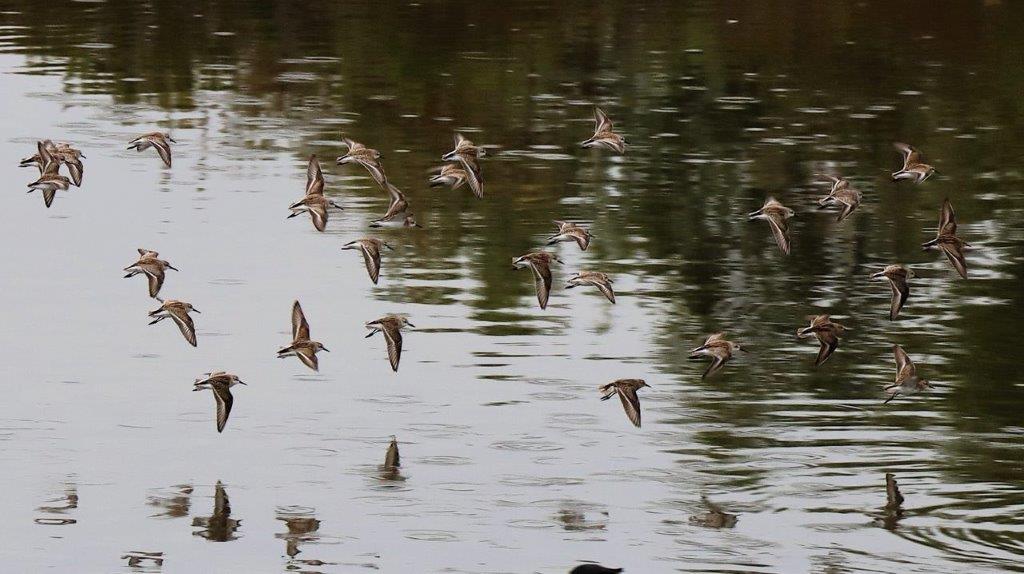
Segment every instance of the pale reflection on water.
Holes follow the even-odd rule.
[[[943,5],[828,2],[658,5],[535,2],[318,6],[314,15],[275,2],[8,2],[0,13],[1,170],[9,184],[0,213],[6,399],[0,403],[0,460],[4,461],[0,562],[19,571],[567,572],[575,563],[595,561],[631,572],[904,572],[1024,570],[1023,385],[1016,373],[1017,333],[1024,316],[1024,207],[1019,67],[1021,7],[1012,3],[962,1]],[[199,348],[187,348],[177,330],[147,327],[145,285],[120,278],[137,247],[155,249],[182,270],[167,277],[163,295],[195,303]],[[74,142],[86,153],[84,186],[59,193],[51,209],[23,191],[36,172],[16,167],[42,137]],[[371,231],[366,225],[387,210],[387,199],[358,166],[335,166],[344,135],[381,150],[389,177],[407,194],[424,229]],[[596,237],[587,253],[562,243],[549,308],[538,310],[530,274],[510,270],[510,258],[542,245],[557,218],[585,223]],[[485,198],[426,185],[457,129],[485,148]],[[301,191],[310,152],[324,160],[327,194],[343,205],[321,235],[303,218],[286,221],[287,207]],[[940,254],[919,249],[933,234],[944,196],[956,207],[972,278],[961,281]],[[329,347],[316,374],[273,353],[290,335],[289,308],[300,299],[317,339]],[[222,367],[242,377],[227,430],[218,435],[210,395],[190,392],[193,377]],[[851,328],[833,358],[815,370],[816,346],[793,336],[808,315],[827,312]],[[719,330],[752,349],[707,381],[685,352]],[[882,406],[882,387],[894,378],[893,343],[902,345],[936,389]],[[861,207],[842,224],[815,204],[827,189],[813,173],[842,173],[865,195]],[[390,372],[382,339],[364,339],[363,323],[391,312],[410,314],[400,373]],[[781,257],[765,224],[746,220],[770,193],[795,210],[792,256]],[[599,402],[598,384],[625,377],[645,379],[643,429],[633,430],[615,401]],[[940,171],[922,186],[894,185],[887,177],[900,163],[891,141],[913,142]],[[623,157],[577,147],[591,132],[594,103],[603,105],[632,146]],[[913,267],[912,296],[896,322],[888,321],[889,288],[867,277],[893,261]],[[367,235],[390,242],[377,287],[343,243]],[[127,140],[155,128],[174,133],[174,169],[164,170],[155,154],[124,151]],[[583,268],[614,276],[617,305],[592,290],[564,290],[566,277]],[[900,509],[886,508],[884,473],[895,473],[906,500]],[[381,467],[391,435],[401,439],[401,468]]]

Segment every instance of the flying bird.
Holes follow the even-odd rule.
[[[604,147],[612,150],[620,154],[624,154],[627,143],[623,137],[613,131],[613,124],[605,112],[599,107],[594,107],[595,121],[595,132],[592,136],[580,144],[582,148],[597,147]]]
[[[929,381],[919,378],[916,371],[916,367],[902,347],[894,344],[893,349],[897,371],[895,382],[884,389],[889,395],[883,403],[884,405],[901,395],[909,395],[924,390],[933,388]]]
[[[829,195],[823,198],[818,201],[819,209],[831,206],[841,206],[842,208],[836,220],[840,222],[847,218],[860,204],[862,196],[860,192],[854,188],[850,186],[849,181],[844,178],[827,175],[822,175],[833,182]]]
[[[904,143],[894,142],[894,147],[902,153],[904,162],[901,169],[891,174],[892,181],[896,181],[907,179],[914,180],[915,183],[919,184],[923,182],[936,172],[935,168],[927,164],[923,163],[921,153],[914,147]]]
[[[150,148],[155,148],[166,167],[170,168],[172,164],[172,156],[170,143],[178,143],[167,133],[154,132],[142,135],[130,141],[127,149],[134,149],[140,152],[144,151]]]
[[[735,351],[747,351],[739,344],[731,342],[725,339],[723,333],[716,333],[709,336],[703,345],[691,350],[689,358],[694,359],[703,356],[711,357],[712,361],[701,377],[705,378],[716,373],[732,358]]]
[[[340,165],[352,163],[356,163],[363,166],[380,187],[386,189],[388,181],[380,161],[381,155],[376,149],[368,148],[364,145],[348,138],[342,140],[344,145],[348,148],[348,152],[336,159],[336,163]]]
[[[839,343],[840,337],[846,329],[846,327],[838,323],[831,321],[829,315],[817,315],[812,318],[809,326],[797,330],[797,335],[800,339],[814,334],[820,344],[820,348],[814,366],[819,366],[825,362],[837,348]]]
[[[544,251],[537,251],[528,253],[519,257],[512,259],[513,270],[528,267],[532,270],[535,280],[535,285],[538,302],[542,310],[546,308],[550,293],[552,282],[552,275],[550,269],[550,265],[552,261],[562,262],[557,257]]]
[[[393,250],[393,248],[383,240],[373,238],[363,238],[344,244],[342,250],[352,250],[359,249],[362,253],[367,272],[373,283],[377,285],[381,266],[381,247]]]
[[[388,315],[377,320],[366,323],[366,327],[371,331],[365,336],[368,338],[379,332],[383,333],[386,342],[389,360],[393,371],[397,372],[401,355],[403,341],[401,331],[405,326],[415,327],[404,315]]]
[[[166,269],[179,271],[167,261],[158,259],[160,253],[146,249],[140,248],[137,250],[141,257],[135,263],[123,269],[128,273],[123,277],[129,278],[141,273],[145,274],[148,280],[149,290],[150,297],[160,300],[158,296],[164,281]]]
[[[602,394],[601,401],[607,400],[613,396],[618,395],[620,399],[627,416],[633,425],[638,428],[641,426],[641,411],[639,399],[637,393],[639,389],[649,386],[643,379],[620,379],[598,387]]]
[[[197,347],[197,341],[195,327],[189,312],[202,313],[196,309],[189,303],[176,300],[165,300],[160,307],[148,314],[153,320],[148,324],[152,325],[170,317],[174,321],[187,342],[193,347]]]
[[[443,155],[441,159],[445,161],[458,161],[461,165],[468,182],[476,198],[483,198],[483,181],[478,159],[486,155],[486,151],[469,140],[462,135],[457,133],[455,137],[455,146],[453,150]]]
[[[615,296],[612,286],[612,279],[604,273],[589,271],[580,271],[569,278],[566,289],[570,289],[579,286],[596,286],[612,304],[616,303]]]
[[[750,220],[758,219],[768,221],[773,235],[780,250],[786,255],[790,255],[791,244],[788,227],[787,220],[794,215],[793,210],[786,207],[770,196],[761,209],[750,213],[748,216]]]
[[[882,271],[870,275],[872,279],[882,278],[883,277],[887,279],[891,288],[892,294],[889,319],[894,321],[909,297],[910,291],[908,280],[914,277],[914,273],[911,269],[898,265],[887,265]]]
[[[576,224],[569,222],[556,220],[552,222],[558,229],[557,233],[548,238],[547,245],[553,245],[560,242],[575,241],[582,251],[586,251],[589,246],[592,236],[588,230]]]
[[[299,302],[295,301],[292,308],[291,318],[292,324],[292,343],[278,350],[278,358],[283,358],[295,356],[305,365],[314,371],[318,371],[318,359],[316,355],[319,351],[330,352],[321,343],[310,339],[310,328]]]
[[[217,371],[206,374],[195,381],[193,391],[199,391],[208,389],[213,391],[216,404],[217,416],[216,422],[218,432],[222,432],[225,427],[233,405],[233,398],[230,388],[238,384],[246,384],[235,375],[222,371]]]
[[[943,252],[959,275],[966,280],[968,272],[963,248],[971,246],[956,235],[957,228],[956,217],[952,205],[947,197],[941,208],[936,238],[923,244],[924,250],[937,249]]]

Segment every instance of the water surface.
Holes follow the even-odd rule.
[[[934,15],[928,3],[706,3],[638,8],[632,3],[549,2],[295,5],[286,2],[4,2],[0,16],[0,173],[7,183],[0,210],[5,355],[0,427],[2,564],[11,571],[152,572],[563,572],[584,559],[641,572],[907,572],[1024,570],[1024,382],[1019,373],[1019,327],[1024,321],[1024,149],[1021,5],[997,2],[948,2]],[[409,195],[423,230],[379,232],[391,243],[378,287],[370,284],[357,253],[339,250],[387,208],[387,199],[359,167],[332,165],[345,135],[382,150],[389,177]],[[542,245],[554,218],[585,222],[597,237],[588,253],[562,244],[555,285],[580,267],[613,273],[619,302],[613,307],[595,291],[555,289],[547,311],[538,310],[529,273],[511,271],[510,258]],[[170,323],[147,327],[145,281],[121,279],[138,246],[157,250],[182,271],[169,274],[162,294],[196,304],[199,348],[189,349]],[[74,142],[86,153],[84,186],[59,194],[51,210],[22,188],[35,174],[16,165],[42,137]],[[457,130],[487,147],[485,200],[425,185]],[[301,196],[309,153],[324,157],[328,194],[346,207],[318,234],[305,218],[286,220],[287,205]],[[940,254],[922,252],[946,196],[957,209],[972,278],[961,281]],[[315,338],[327,344],[318,375],[273,353],[289,339],[289,308],[301,299]],[[227,430],[216,434],[210,393],[191,393],[193,377],[223,367],[243,377]],[[882,387],[894,377],[893,343],[904,345],[936,390],[881,407]],[[816,346],[792,333],[815,313],[831,313],[853,329],[824,368],[812,368]],[[412,321],[399,374],[389,371],[382,339],[364,339],[363,323],[389,312],[409,313]],[[865,194],[862,207],[841,225],[815,205],[826,189],[814,172],[845,174]],[[685,353],[717,330],[752,348],[712,380]],[[620,377],[645,378],[643,429],[632,429],[616,401],[599,402],[596,386]],[[780,255],[765,224],[745,219],[770,193],[794,209],[792,256]],[[866,277],[892,261],[914,267],[913,296],[897,322],[887,320],[889,288]],[[576,147],[590,134],[592,105],[603,105],[632,145],[623,157]],[[892,141],[908,141],[921,149],[940,172],[922,186],[894,185],[887,175],[900,165]],[[177,138],[173,170],[163,170],[155,154],[124,151],[127,140],[158,128]],[[901,512],[885,511],[884,473],[894,472],[907,499]],[[391,434],[400,442],[403,465],[398,475],[380,470]]]

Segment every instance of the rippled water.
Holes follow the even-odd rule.
[[[152,572],[562,572],[587,559],[640,572],[907,572],[1024,570],[1024,381],[1019,373],[1018,329],[1024,318],[1022,6],[1002,2],[912,3],[754,3],[669,6],[574,2],[315,5],[180,0],[175,2],[5,2],[0,17],[0,172],[9,184],[0,206],[5,400],[0,401],[1,564],[9,571]],[[328,194],[344,205],[321,235],[304,219],[285,220],[288,204],[302,196],[307,155],[340,156],[344,134],[382,150],[389,177],[408,194],[424,230],[380,231],[397,250],[385,256],[380,286],[370,284],[357,253],[339,250],[386,210],[387,200],[361,168],[325,162]],[[597,236],[589,252],[562,243],[555,285],[580,267],[613,273],[619,302],[612,307],[596,291],[555,289],[547,312],[538,310],[529,273],[511,271],[509,258],[543,244],[554,218],[586,222]],[[144,280],[121,278],[137,247],[156,249],[182,271],[169,273],[163,294],[196,304],[199,347],[192,350],[169,323],[148,327]],[[35,174],[16,166],[40,138],[72,141],[87,154],[83,188],[59,193],[52,209],[22,190]],[[485,200],[425,185],[457,129],[484,146]],[[940,254],[922,252],[945,196],[955,203],[972,278],[961,281]],[[289,308],[301,299],[315,338],[327,344],[319,375],[273,353],[290,337]],[[882,387],[894,377],[891,344],[902,344],[937,389],[881,407]],[[792,337],[807,315],[828,312],[853,329],[823,368],[812,368],[816,345]],[[228,429],[217,435],[210,393],[191,393],[193,377],[219,367],[242,375]],[[685,352],[719,329],[752,349],[707,381]],[[864,194],[864,205],[842,225],[814,204],[827,188],[812,173],[844,173]],[[390,311],[410,314],[401,371],[390,372],[381,338],[364,339],[363,323]],[[795,209],[793,255],[782,257],[764,223],[745,220],[769,193]],[[596,386],[619,377],[645,378],[643,429],[631,428],[616,401],[599,402]],[[919,274],[900,320],[888,322],[888,288],[866,277],[891,261],[909,264]],[[604,106],[632,146],[623,157],[576,147],[591,132],[594,103]],[[920,147],[940,173],[920,186],[892,184],[897,139]],[[164,171],[155,155],[124,151],[127,140],[158,127],[176,137],[174,168]],[[885,510],[884,473],[894,472],[906,499],[901,511]],[[399,440],[403,464],[398,474],[380,469],[391,434]]]

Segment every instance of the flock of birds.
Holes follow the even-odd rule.
[[[36,166],[41,176],[28,185],[30,191],[41,191],[47,208],[51,207],[57,192],[82,185],[85,155],[70,144],[39,140],[36,154],[21,161],[21,166]],[[160,307],[150,312],[151,325],[171,318],[189,345],[197,346],[196,329],[190,313],[200,313],[189,302],[159,298],[167,270],[178,270],[155,251],[139,248],[139,259],[124,269],[126,278],[142,274],[148,279],[148,295],[161,303]],[[338,165],[357,164],[365,168],[373,180],[390,196],[386,214],[370,222],[370,227],[419,227],[406,195],[388,179],[378,151],[346,137],[347,152],[336,159]],[[486,155],[485,149],[456,133],[454,149],[440,157],[446,164],[428,180],[431,186],[445,186],[454,190],[467,186],[478,199],[484,198],[484,183],[479,160]],[[331,210],[343,208],[324,194],[325,182],[317,155],[309,157],[305,197],[289,205],[289,219],[307,213],[316,231],[325,231]],[[942,251],[961,278],[968,278],[963,248],[970,246],[957,235],[956,215],[948,198],[942,203],[936,236],[921,247]],[[329,349],[311,338],[310,327],[298,300],[292,305],[292,342],[278,351],[278,357],[297,357],[306,367],[318,371],[318,353]],[[194,390],[212,390],[216,404],[216,428],[222,433],[233,406],[232,386],[245,383],[235,374],[215,370],[194,381]],[[538,305],[545,310],[552,287],[552,263],[563,263],[555,254],[537,249],[512,259],[513,269],[529,268],[533,275]],[[811,317],[809,325],[795,331],[799,338],[814,336],[820,345],[814,366],[820,366],[835,352],[846,327],[824,314]],[[886,403],[901,395],[909,395],[932,387],[929,382],[918,376],[915,365],[900,345],[893,345],[897,374],[893,383],[885,387]],[[761,208],[749,214],[749,220],[766,220],[779,249],[788,256],[792,242],[787,221],[796,212],[769,196]],[[402,349],[402,330],[414,326],[405,315],[392,314],[367,323],[368,338],[380,332],[384,337],[391,369],[398,371]],[[689,354],[690,359],[711,358],[703,378],[719,372],[743,346],[727,339],[723,333],[713,333]],[[641,427],[641,409],[637,391],[649,385],[643,379],[619,379],[600,386],[601,401],[618,395],[628,419],[637,427]],[[861,194],[842,176],[817,174],[832,182],[830,193],[818,201],[820,208],[839,207],[837,222],[842,222],[860,206]],[[910,268],[894,263],[871,275],[872,279],[886,278],[892,291],[889,319],[894,321],[910,295],[909,280],[915,276]],[[579,145],[625,153],[627,144],[602,109],[595,107],[595,132]],[[907,144],[895,143],[903,158],[903,167],[891,175],[893,181],[908,180],[920,185],[937,171],[923,161],[920,151]],[[382,252],[393,248],[381,238],[365,237],[344,244],[342,250],[360,250],[370,280],[376,285],[381,271]],[[581,270],[568,278],[566,288],[593,286],[613,305],[616,301],[612,278],[600,271]],[[553,221],[557,231],[548,238],[547,245],[573,241],[583,252],[589,249],[593,236],[586,227],[569,221]],[[166,167],[172,167],[171,144],[177,143],[169,134],[154,132],[133,139],[127,148],[141,152],[154,148]],[[397,444],[393,437],[385,461],[396,468],[399,463]],[[60,174],[63,165],[70,177]]]

